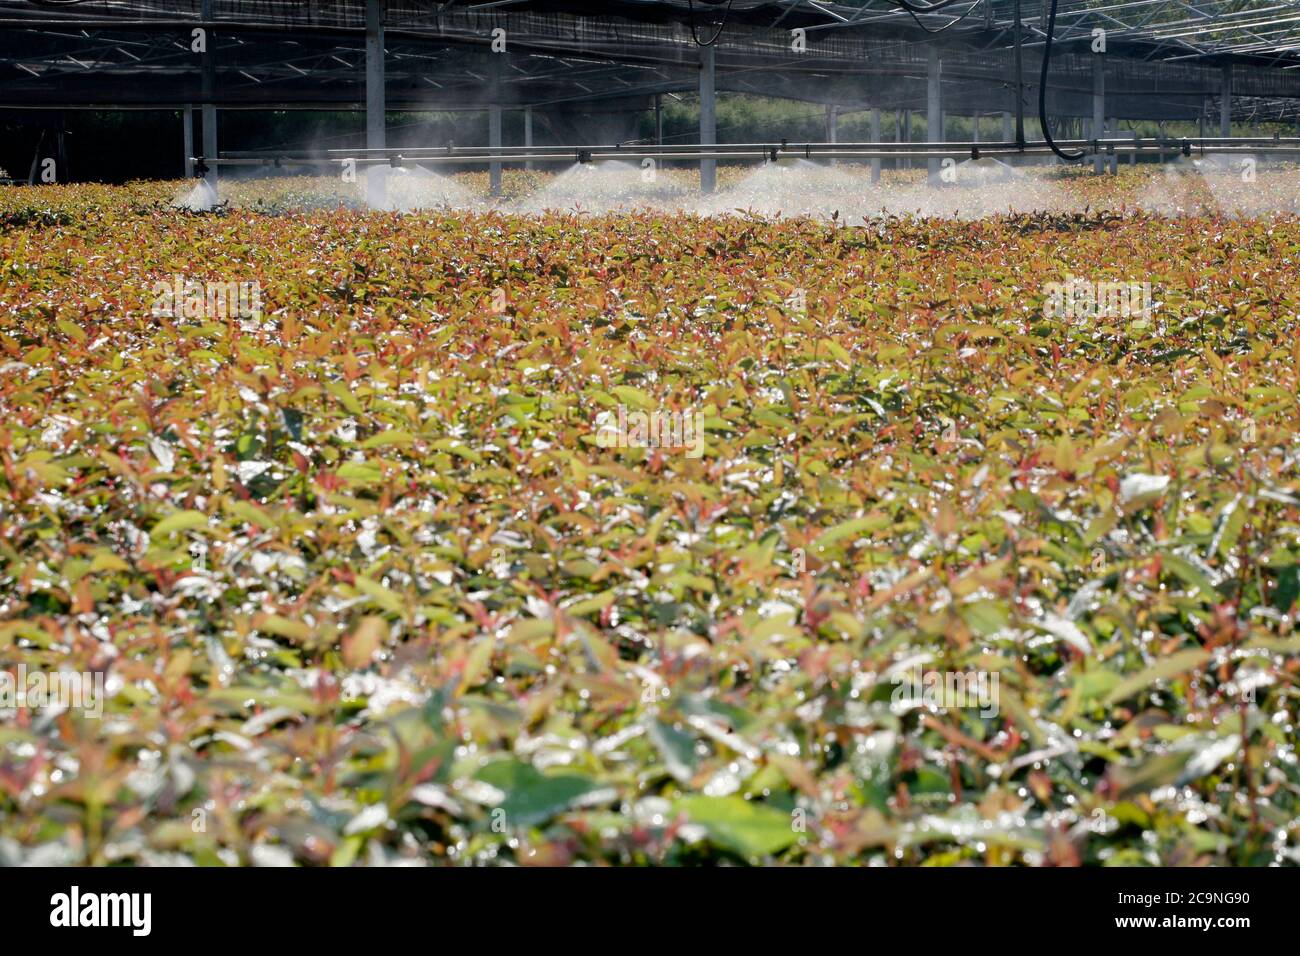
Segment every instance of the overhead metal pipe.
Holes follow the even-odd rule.
[[[602,145],[571,147],[503,147],[498,150],[474,147],[417,148],[382,150],[330,150],[323,154],[259,151],[229,151],[212,162],[216,165],[243,166],[337,166],[349,161],[365,167],[413,164],[486,165],[504,160],[556,164],[568,164],[612,158],[634,161],[650,158],[690,161],[759,161],[797,157],[817,159],[870,160],[911,157],[933,159],[1024,154],[1051,155],[1050,147],[1045,141],[1015,142],[936,141],[930,142],[690,144],[630,147]],[[1100,137],[1057,141],[1058,145],[1097,153],[1159,156],[1163,153],[1253,153],[1300,156],[1300,137],[1139,137],[1108,134]]]

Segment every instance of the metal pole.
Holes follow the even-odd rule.
[[[1016,77],[1015,124],[1015,141],[1022,149],[1025,144],[1024,119],[1024,96],[1022,39],[1021,0],[1015,0],[1014,11],[1014,64]]]
[[[944,140],[941,108],[940,79],[941,64],[937,47],[931,45],[928,49],[927,80],[927,140],[932,143]],[[939,181],[940,158],[932,157],[927,161],[929,182],[933,185]]]
[[[716,52],[714,47],[701,47],[699,141],[702,147],[716,145]],[[706,158],[700,160],[701,191],[706,194],[712,194],[716,188],[716,159]]]
[[[533,131],[533,111],[531,107],[527,107],[524,111],[523,118],[523,124],[524,146],[531,150],[534,144]],[[525,170],[533,170],[535,166],[531,159],[525,162]]]
[[[664,142],[663,135],[663,119],[662,94],[655,94],[654,99],[655,121],[655,141],[656,145],[662,146]]]
[[[57,174],[60,182],[72,182],[67,158],[66,147],[66,114],[61,111],[58,115],[59,126],[56,135],[56,162]]]
[[[503,119],[501,106],[493,103],[489,108],[488,127],[488,133],[490,156],[500,157],[500,149],[503,144]],[[500,159],[494,158],[489,166],[490,194],[495,197],[501,196],[503,165]]]
[[[41,148],[44,143],[46,131],[42,128],[39,133],[36,149],[29,170],[27,184],[34,187],[39,181],[39,177],[41,169]]]
[[[839,111],[837,106],[833,105],[826,106],[826,143],[835,144],[838,142],[838,127]],[[831,160],[829,165],[835,165],[835,161]]]
[[[1232,68],[1230,64],[1225,64],[1222,69],[1222,81],[1220,99],[1220,136],[1225,137],[1231,136],[1231,124]]]
[[[972,117],[972,141],[978,144],[981,140],[980,120],[981,116],[979,112],[975,112]]]
[[[901,136],[899,141],[906,143],[910,142],[911,132],[911,109],[904,109],[901,115]],[[910,156],[902,160],[903,168],[912,169],[912,162]]]
[[[366,57],[366,149],[386,149],[385,57],[383,13],[382,0],[367,0],[365,45]],[[366,201],[371,208],[382,209],[388,206],[387,185],[387,168],[381,165],[367,168]]]
[[[183,164],[185,178],[189,179],[194,177],[194,167],[193,158],[194,154],[193,133],[193,126],[194,118],[192,105],[188,104],[184,107],[182,115],[183,135]]]
[[[501,103],[501,86],[502,58],[508,54],[501,53],[493,55],[490,81],[491,95],[488,112],[488,137],[489,153],[494,157],[500,156],[500,150],[503,144],[503,119]],[[499,159],[494,159],[489,165],[490,196],[497,197],[501,195],[503,164]]]
[[[1092,138],[1097,139],[1102,138],[1105,127],[1105,104],[1106,100],[1105,85],[1104,54],[1094,53],[1092,57],[1092,81],[1093,89]],[[1094,157],[1094,174],[1099,175],[1104,172],[1105,164],[1105,158],[1099,151]]]
[[[210,31],[205,40],[205,49],[202,55],[202,92],[204,101],[201,108],[202,132],[202,148],[204,159],[208,160],[205,180],[215,194],[219,187],[217,166],[212,161],[218,156],[217,110],[214,100],[216,88],[215,49],[216,37]],[[205,23],[211,23],[214,16],[215,0],[202,0],[201,15]]]
[[[870,110],[870,137],[873,143],[879,143],[881,135],[881,110],[876,106]],[[879,158],[874,158],[870,161],[871,179],[874,184],[879,181],[881,173],[881,163]]]

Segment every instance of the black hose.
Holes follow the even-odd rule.
[[[687,0],[690,11],[690,26],[693,39],[696,44],[701,47],[710,47],[716,45],[726,27],[732,8],[734,0],[728,0],[720,22],[715,33],[711,39],[706,42],[700,40],[695,17],[694,0]]]
[[[925,4],[918,4],[911,1],[913,0],[892,0],[895,4],[912,13],[928,13],[940,10],[959,2],[963,2],[963,0],[936,0],[936,2]]]
[[[1051,0],[1049,18],[1046,32],[1045,45],[1040,74],[1039,93],[1039,116],[1045,142],[1056,155],[1069,163],[1085,159],[1086,151],[1080,150],[1067,153],[1057,146],[1050,133],[1046,107],[1046,93],[1058,0]]]
[[[895,2],[899,2],[902,9],[909,14],[916,23],[918,27],[927,33],[932,34],[937,34],[942,33],[961,22],[974,10],[976,5],[972,2],[966,11],[956,16],[942,27],[931,29],[924,24],[913,10],[906,6],[902,6],[900,0],[895,0]]]

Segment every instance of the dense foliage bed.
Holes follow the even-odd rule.
[[[474,213],[373,214],[332,207],[185,215],[166,208],[174,184],[0,190],[0,665],[105,672],[109,697],[103,718],[25,709],[0,713],[0,862],[461,863],[1259,864],[1297,861],[1297,638],[1290,632],[1300,583],[1300,442],[1296,439],[1300,226],[1295,218],[1168,218],[1130,211],[856,223],[632,213],[608,217]],[[1080,321],[1044,315],[1045,289],[1070,277],[1151,283],[1153,315]],[[600,447],[595,433],[619,409],[701,412],[704,454]],[[999,709],[897,707],[894,676],[914,666],[998,674]],[[155,316],[155,284],[176,278],[261,283],[261,317]],[[1107,181],[1077,180],[1082,204]]]

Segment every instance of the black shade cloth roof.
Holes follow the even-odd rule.
[[[922,108],[925,64],[931,44],[943,45],[944,108],[956,112],[1013,110],[1011,0],[972,0],[917,19],[885,0],[734,0],[730,6],[696,0],[451,0],[386,0],[388,97],[391,108],[475,108],[489,99],[511,106],[632,98],[692,89],[698,80],[698,38],[717,32],[718,88],[853,106]],[[198,64],[187,48],[190,25],[213,21],[217,82],[213,100],[226,107],[311,106],[353,107],[363,99],[362,38],[366,0],[0,0],[0,106],[163,105],[205,101]],[[1230,69],[1232,94],[1286,104],[1300,93],[1300,60],[1293,49],[1265,50],[1241,38],[1269,18],[1285,21],[1265,35],[1282,46],[1300,21],[1300,3],[1200,0],[1193,7],[1173,0],[1131,0],[1125,3],[1060,0],[1048,111],[1068,115],[1090,115],[1092,30],[1107,30],[1107,112],[1130,119],[1196,117],[1221,90],[1224,67]],[[1035,103],[1044,2],[1022,0],[1026,95]],[[500,25],[510,36],[509,69],[491,83],[490,33]],[[792,54],[789,30],[807,30],[808,52]],[[939,36],[926,30],[954,23]]]

